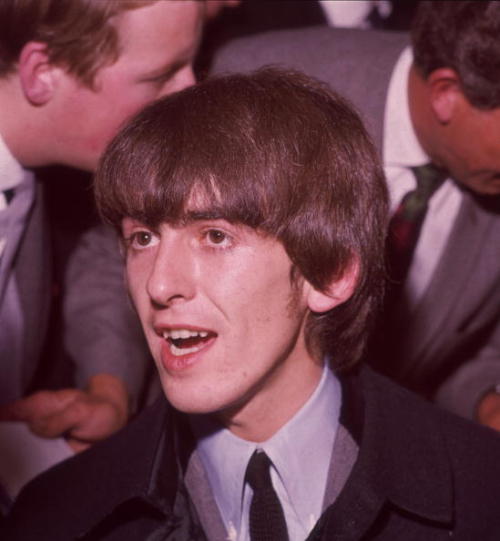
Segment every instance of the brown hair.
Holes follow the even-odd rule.
[[[358,116],[347,102],[318,82],[300,73],[267,68],[250,74],[220,77],[160,100],[143,111],[114,139],[102,159],[95,181],[97,202],[104,219],[119,229],[123,217],[134,217],[152,228],[163,222],[176,222],[182,219],[191,194],[201,192],[216,217],[243,224],[274,236],[282,242],[294,266],[294,271],[309,281],[315,288],[324,290],[332,279],[340,278],[355,258],[359,261],[360,269],[356,292],[350,300],[327,313],[310,315],[306,334],[309,345],[330,356],[336,368],[353,364],[360,358],[383,290],[383,261],[387,198],[383,174],[373,146]]]
[[[500,1],[420,1],[412,27],[412,36],[415,64],[425,79],[433,71],[442,67],[452,68],[459,76],[463,93],[474,106],[484,109],[492,109],[500,106]]]
[[[30,41],[39,41],[47,44],[48,57],[52,63],[61,65],[87,85],[91,86],[95,75],[98,69],[117,60],[120,52],[117,33],[112,21],[114,17],[125,11],[140,8],[152,3],[157,0],[0,0],[0,76],[5,76],[14,71],[22,48]]]

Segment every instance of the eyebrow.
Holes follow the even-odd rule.
[[[229,221],[227,217],[222,212],[220,209],[214,209],[205,209],[189,210],[184,213],[180,221],[184,224],[197,221],[210,220],[224,220]]]

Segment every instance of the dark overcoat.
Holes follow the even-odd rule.
[[[362,541],[441,541],[497,541],[500,537],[500,435],[439,410],[367,369],[358,374],[342,377],[343,397],[341,421],[359,445],[358,457],[344,488],[334,503],[324,513],[310,536],[310,540]],[[196,512],[182,482],[182,469],[172,429],[178,422],[178,415],[162,400],[146,411],[133,423],[117,435],[40,476],[21,493],[0,537],[4,541],[135,540],[201,540],[205,538],[199,526]]]

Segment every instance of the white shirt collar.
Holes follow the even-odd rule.
[[[0,192],[17,186],[25,179],[25,171],[19,162],[14,158],[0,134]]]
[[[402,52],[394,68],[389,85],[384,124],[384,144],[383,153],[385,166],[391,166],[408,167],[422,165],[429,162],[429,158],[418,141],[411,121],[408,94],[408,81],[413,58],[411,48],[407,47]]]
[[[208,427],[213,422],[205,418],[194,417],[192,421],[195,434],[209,433],[210,435],[199,438],[197,448],[203,465],[209,479],[212,491],[226,526],[240,529],[243,509],[244,477],[248,462],[255,449],[262,448],[268,455],[282,484],[285,495],[299,522],[306,530],[310,530],[312,524],[311,517],[317,520],[321,513],[332,449],[338,426],[341,401],[341,390],[340,383],[329,368],[325,366],[320,382],[314,392],[297,414],[266,442],[259,444],[246,441],[237,437],[226,429],[214,429],[215,423]],[[307,467],[307,475],[303,474]]]

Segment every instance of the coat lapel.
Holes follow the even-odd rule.
[[[343,403],[349,411],[350,417],[344,419],[348,424],[347,429],[360,443],[358,457],[344,488],[332,506],[324,515],[311,535],[310,540],[334,539],[338,541],[355,541],[363,539],[379,516],[384,505],[388,503],[407,513],[447,526],[453,521],[453,485],[451,467],[443,440],[442,430],[430,405],[421,402],[406,391],[366,368],[359,375],[343,377]],[[353,401],[359,403],[353,410]],[[421,438],[425,434],[425,443]]]

